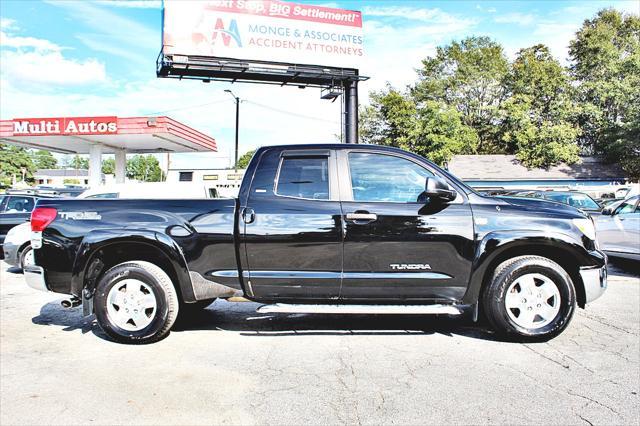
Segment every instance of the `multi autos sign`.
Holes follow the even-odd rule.
[[[59,118],[35,118],[13,119],[13,135],[17,136],[34,135],[32,136],[53,135],[89,135],[112,134],[117,133],[117,117],[113,116],[105,117],[81,117]]]
[[[186,55],[326,66],[358,69],[363,55],[362,12],[270,0],[216,0],[204,1],[164,0],[163,53],[167,55]]]

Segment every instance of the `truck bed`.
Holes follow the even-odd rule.
[[[197,273],[208,280],[218,271],[237,270],[236,251],[234,244],[236,199],[175,200],[104,199],[42,199],[37,206],[57,209],[57,217],[44,231],[42,248],[36,251],[37,263],[47,271],[47,278],[52,291],[78,295],[82,284],[75,289],[73,276],[85,273],[77,269],[85,266],[78,258],[87,254],[97,242],[108,236],[114,242],[119,235],[130,240],[137,235],[154,236],[159,239],[169,235],[180,248],[188,266],[188,271]],[[239,289],[240,285],[237,276],[231,277],[216,277],[216,281]]]

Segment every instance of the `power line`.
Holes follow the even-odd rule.
[[[281,109],[259,103],[252,101],[247,100],[244,102],[266,109],[283,114],[289,115],[301,118],[306,119],[317,121],[321,121],[334,124],[339,124],[339,121],[329,120],[305,115],[294,112]]]
[[[168,110],[160,111],[153,112],[143,113],[143,115],[152,115],[163,114],[169,112],[179,111],[189,109],[202,107],[216,104],[226,102],[230,101],[229,100],[225,98],[221,98],[207,103],[201,104],[182,107]]]

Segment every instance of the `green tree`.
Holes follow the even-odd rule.
[[[28,151],[24,148],[8,145],[0,144],[0,185],[7,186],[11,185],[14,177],[19,181],[22,180],[23,174],[24,173],[25,180],[32,180],[35,167]]]
[[[159,162],[155,156],[151,155],[135,155],[127,161],[127,178],[145,182],[156,182],[164,180],[164,174],[160,167]]]
[[[498,128],[497,123],[501,105],[507,94],[503,81],[509,69],[509,64],[501,45],[487,37],[469,37],[461,41],[454,41],[449,45],[438,47],[435,56],[424,59],[419,74],[419,81],[413,90],[416,101],[434,101],[440,104],[455,108],[461,115],[464,124],[475,129],[479,138],[478,150],[482,153],[491,153],[503,151],[502,141],[497,133]]]
[[[37,169],[57,169],[57,159],[48,151],[43,150],[39,150],[32,154],[32,158],[34,165]]]
[[[511,97],[503,102],[501,109],[502,139],[506,145],[508,152],[515,152],[519,160],[528,167],[548,167],[560,162],[573,163],[578,161],[579,148],[576,141],[581,131],[573,122],[577,109],[571,97],[571,89],[566,71],[550,53],[546,46],[540,44],[519,51],[505,80],[505,86]]]
[[[77,154],[70,158],[68,157],[65,158],[63,163],[64,167],[75,169],[89,169],[89,161],[86,157],[82,157]]]
[[[236,168],[243,169],[245,169],[248,165],[252,158],[255,153],[255,149],[247,152],[242,155],[238,160],[237,165],[236,163]]]
[[[640,179],[640,149],[638,140],[640,92],[640,16],[622,13],[613,9],[606,9],[598,12],[594,19],[586,20],[576,34],[575,39],[570,42],[571,71],[577,87],[577,98],[582,106],[578,121],[583,131],[580,142],[587,151],[604,155],[610,162],[619,162],[631,178]]]
[[[361,135],[364,142],[398,147],[424,156],[441,165],[456,154],[468,154],[476,152],[478,137],[474,130],[462,122],[461,114],[454,107],[445,107],[435,101],[425,101],[418,103],[408,94],[404,95],[390,87],[385,91],[372,94],[372,105],[364,109],[361,119],[362,130]]]
[[[101,169],[103,174],[114,174],[115,172],[115,159],[111,158],[109,158],[102,161]]]

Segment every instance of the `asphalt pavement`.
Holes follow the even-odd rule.
[[[22,275],[2,262],[0,277],[0,424],[461,424],[640,424],[640,265],[630,263],[611,267],[608,292],[585,310],[579,309],[566,332],[548,343],[523,344],[500,341],[490,330],[465,318],[414,316],[316,315],[256,314],[257,304],[216,302],[200,315],[183,324],[160,343],[138,347],[109,342],[92,317],[82,318],[81,308],[64,309],[59,305],[64,296],[34,291],[25,285]]]

